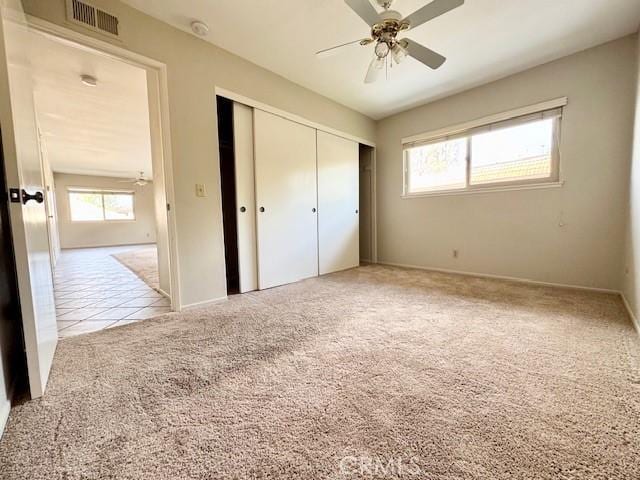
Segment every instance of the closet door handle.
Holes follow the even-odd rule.
[[[316,208],[312,208],[312,213],[315,213],[316,212]]]
[[[358,214],[359,212],[358,208],[357,210],[356,208],[355,213]]]
[[[245,211],[246,213],[246,207],[242,206],[241,208],[240,206],[240,212],[244,213]]]
[[[265,211],[264,207],[260,207],[259,210],[260,212],[264,212]]]

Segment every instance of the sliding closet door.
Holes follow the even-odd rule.
[[[263,289],[318,275],[316,158],[316,130],[259,110],[254,110],[256,201],[257,208],[258,268],[259,289]]]
[[[234,102],[233,109],[236,194],[238,263],[239,277],[239,286],[240,294],[258,289],[257,267],[255,188],[254,161],[253,108]]]
[[[359,144],[318,130],[317,135],[318,187],[319,274],[324,274],[359,266]]]

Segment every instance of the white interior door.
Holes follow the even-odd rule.
[[[256,290],[258,286],[256,231],[255,174],[254,169],[254,145],[253,122],[253,108],[234,102],[233,108],[236,191],[237,219],[237,235],[240,293]]]
[[[172,289],[172,269],[169,222],[169,217],[166,175],[164,163],[164,149],[159,133],[162,129],[162,122],[160,110],[159,88],[156,76],[149,71],[146,72],[151,140],[154,206],[159,289],[165,296],[171,299],[172,308],[176,308],[177,293]]]
[[[42,172],[43,176],[45,212],[47,216],[47,226],[49,241],[50,260],[52,269],[55,269],[60,252],[59,234],[57,223],[57,216],[55,196],[55,185],[53,173],[51,168],[49,162],[44,139],[38,128],[38,134],[41,157]]]
[[[45,389],[57,342],[57,330],[47,227],[47,218],[44,201],[31,200],[25,203],[11,203],[11,229],[14,243],[30,391],[33,398],[41,396]],[[43,193],[43,178],[39,143],[35,119],[29,55],[29,33],[20,12],[20,2],[13,1],[11,8],[3,7],[0,28],[0,98],[9,98],[11,102],[0,102],[0,121],[5,158],[5,168],[9,187],[24,190],[30,194]]]
[[[257,208],[258,268],[259,289],[263,289],[296,281],[318,275],[316,161],[316,130],[259,110],[254,110],[256,199]]]
[[[359,144],[355,142],[319,130],[317,136],[318,188],[318,227],[319,249],[319,273],[324,274],[359,266]]]

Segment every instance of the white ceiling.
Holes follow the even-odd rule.
[[[142,170],[147,178],[151,178],[151,152],[146,73],[143,69],[56,41],[33,32],[32,37],[32,60],[34,72],[34,96],[37,115],[44,145],[53,170],[57,172],[120,177],[137,177]],[[97,77],[98,84],[95,88],[82,85],[80,78],[83,73]]]
[[[204,21],[212,28],[207,40],[295,82],[377,119],[505,76],[637,31],[640,21],[640,0],[467,0],[465,5],[409,32],[406,36],[422,43],[447,57],[448,61],[436,72],[410,59],[391,71],[391,79],[374,85],[363,85],[363,79],[372,55],[372,47],[348,47],[341,55],[321,60],[313,55],[318,50],[368,36],[370,28],[341,0],[244,0],[222,1],[200,0],[123,0],[127,4],[186,31],[194,18]],[[426,4],[429,0],[396,0],[393,8],[406,15]]]

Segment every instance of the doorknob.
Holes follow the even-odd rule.
[[[243,205],[241,208],[240,206],[240,212],[244,213],[245,211],[246,213],[246,209]]]
[[[315,213],[316,212],[316,208],[312,208],[312,213]]]
[[[42,192],[38,191],[34,194],[31,194],[27,193],[23,188],[22,191],[22,203],[25,204],[30,200],[34,200],[38,203],[42,203],[44,200],[44,196]]]
[[[262,212],[266,211],[265,210],[264,207],[260,207],[259,211]]]

